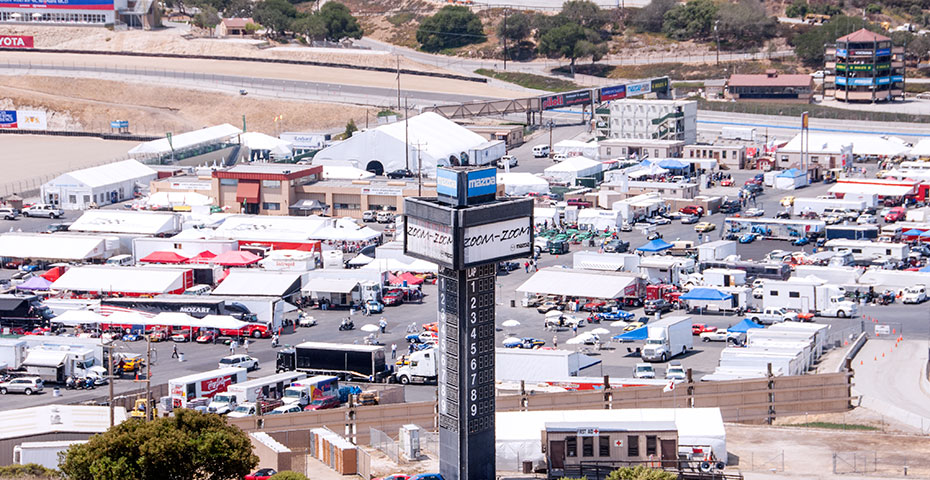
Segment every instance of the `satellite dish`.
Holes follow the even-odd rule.
[[[701,472],[708,473],[710,472],[712,467],[711,466],[710,462],[705,461],[701,463],[699,467]]]
[[[720,461],[718,461],[717,463],[716,461],[715,467],[716,469],[721,471],[725,469],[725,465],[724,462]]]

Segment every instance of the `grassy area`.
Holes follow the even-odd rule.
[[[810,104],[760,103],[722,102],[699,99],[698,108],[704,110],[739,113],[766,115],[789,116],[798,117],[799,121],[802,113],[806,111],[814,118],[863,121],[886,122],[930,123],[930,115],[915,115],[882,111],[882,112],[850,110]]]
[[[415,14],[408,12],[402,12],[392,15],[388,16],[386,19],[390,24],[396,27],[400,26],[415,19]]]
[[[580,86],[570,81],[566,80],[533,74],[514,72],[505,72],[487,69],[477,69],[474,73],[521,86],[527,88],[555,92],[561,92],[579,89]]]
[[[793,63],[793,59],[787,58],[787,62],[779,61],[763,61],[725,62],[718,64],[663,63],[639,65],[619,66],[614,66],[599,64],[584,64],[576,65],[575,69],[576,73],[608,78],[645,78],[667,76],[673,79],[683,81],[713,78],[724,78],[733,73],[763,73],[769,69],[775,69],[781,73],[798,73],[798,66]],[[552,71],[566,74],[570,73],[569,67],[563,66]]]
[[[829,422],[806,422],[808,423],[790,424],[784,426],[797,427],[803,427],[827,429],[844,430],[873,431],[880,429],[874,426],[859,424],[845,424]]]
[[[910,93],[921,93],[925,92],[930,91],[930,83],[909,83],[905,82],[905,92]]]

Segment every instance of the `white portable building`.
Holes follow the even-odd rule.
[[[135,160],[126,160],[74,171],[60,175],[41,186],[41,197],[45,202],[59,207],[65,210],[82,210],[88,208],[93,204],[100,206],[132,199],[136,191],[148,188],[149,182],[157,178],[157,171]]]
[[[119,251],[119,239],[114,237],[84,235],[21,233],[6,233],[0,235],[0,257],[23,259],[73,261],[78,262],[105,259]]]
[[[545,168],[544,175],[559,183],[574,185],[578,178],[592,176],[603,171],[603,166],[600,162],[581,156],[570,157],[554,165]]]
[[[599,160],[599,147],[597,142],[585,142],[574,140],[563,140],[553,145],[552,150],[552,154],[564,154],[569,157],[578,156],[586,157],[592,159]]]
[[[621,271],[636,272],[642,258],[640,255],[627,253],[600,253],[593,251],[579,251],[572,254],[573,268],[576,269],[610,271]]]
[[[549,194],[549,183],[544,179],[534,174],[526,172],[506,172],[497,174],[497,184],[504,184],[504,191],[506,195],[513,196],[523,196],[531,193],[536,194]]]
[[[736,255],[737,247],[737,242],[726,240],[719,240],[701,244],[697,246],[698,252],[698,260],[701,262],[711,262],[725,259],[732,255]]]
[[[774,188],[782,190],[793,190],[808,185],[808,177],[806,172],[793,168],[782,171],[775,175],[774,182]]]
[[[407,121],[401,121],[354,133],[350,138],[322,149],[314,157],[314,162],[336,159],[349,161],[358,168],[380,174],[399,169],[408,168],[413,171],[420,171],[428,177],[435,177],[436,166],[462,165],[463,154],[488,142],[484,137],[435,113],[429,112],[412,117]]]
[[[617,231],[623,222],[623,218],[620,211],[614,210],[599,210],[591,208],[587,208],[578,210],[577,217],[578,228],[582,230]]]

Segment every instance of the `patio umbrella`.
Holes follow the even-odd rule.
[[[611,333],[608,329],[601,327],[590,331],[589,333],[596,335],[605,335]]]
[[[583,344],[587,341],[593,340],[597,338],[596,335],[589,332],[585,332],[567,340],[565,344],[574,345]]]
[[[519,321],[513,319],[509,319],[509,320],[504,321],[501,325],[506,328],[511,328],[516,327],[520,325]]]
[[[361,331],[366,332],[372,333],[380,331],[380,327],[377,325],[371,324],[367,324],[360,327]]]
[[[618,321],[611,322],[610,325],[612,327],[625,327],[630,323],[624,320],[616,320]]]
[[[503,345],[506,347],[510,347],[517,346],[522,344],[522,340],[520,338],[514,337],[508,337],[503,340]]]

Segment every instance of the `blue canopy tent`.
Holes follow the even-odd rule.
[[[902,235],[909,236],[919,236],[924,233],[924,232],[918,229],[910,229],[902,233]]]
[[[712,288],[695,288],[679,297],[682,300],[711,301],[723,301],[732,299],[732,294]]]
[[[748,319],[744,319],[739,323],[727,329],[730,332],[744,333],[751,329],[764,328],[764,326],[756,323]]]
[[[623,341],[631,341],[644,340],[648,338],[648,330],[647,326],[643,326],[636,329],[614,336],[612,340]]]
[[[655,239],[641,246],[636,249],[637,251],[648,252],[658,252],[666,250],[672,248],[672,244],[669,243],[661,239]]]
[[[918,270],[920,272],[926,273],[930,273],[930,264],[929,264]]]
[[[930,237],[930,230],[929,230],[920,234],[919,237],[922,239]]]

